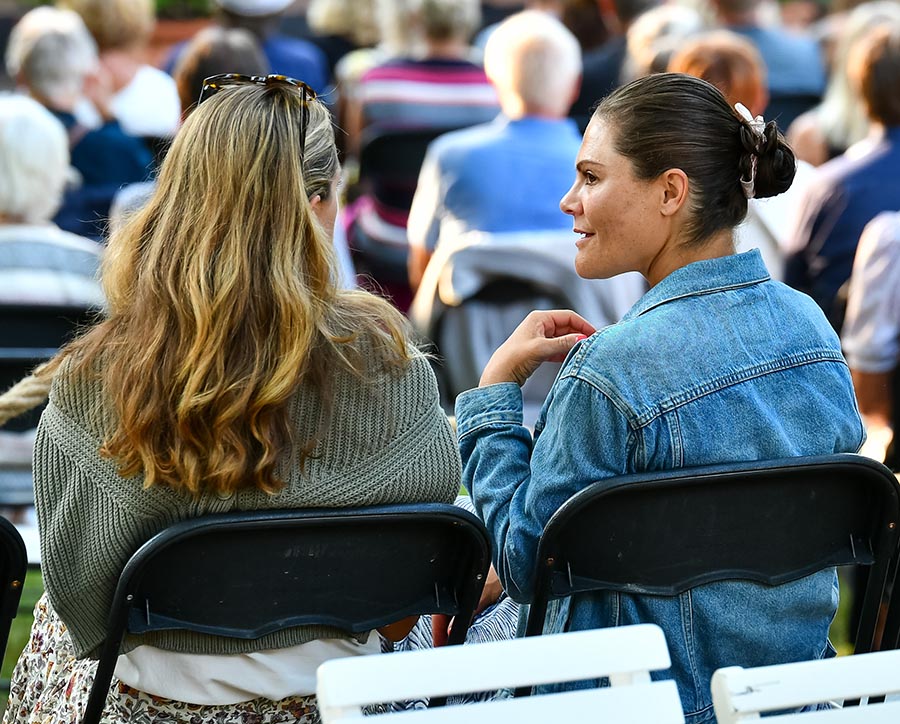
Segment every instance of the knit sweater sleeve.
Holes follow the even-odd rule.
[[[127,560],[140,545],[159,531],[183,517],[184,499],[172,490],[163,488],[144,490],[141,480],[121,478],[117,473],[115,463],[99,456],[101,441],[91,429],[91,420],[97,420],[103,409],[90,385],[56,381],[52,389],[49,402],[37,430],[34,452],[35,499],[41,545],[42,569],[46,591],[55,610],[69,626],[69,632],[77,657],[89,655],[103,641],[108,610],[119,574]]]

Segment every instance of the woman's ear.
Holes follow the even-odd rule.
[[[684,206],[687,200],[689,189],[689,180],[687,176],[681,169],[674,168],[666,171],[659,178],[662,194],[660,202],[660,211],[663,216],[673,216]]]
[[[320,194],[316,194],[309,199],[311,208],[312,207],[314,211],[318,205],[322,202],[322,198]]]

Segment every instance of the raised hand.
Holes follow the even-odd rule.
[[[480,382],[480,386],[506,382],[515,382],[521,386],[544,361],[562,361],[575,344],[596,331],[592,325],[576,313],[569,310],[532,311],[501,346],[495,352],[485,367]]]

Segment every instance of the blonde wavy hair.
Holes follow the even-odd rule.
[[[50,369],[69,359],[65,374],[99,373],[116,422],[100,453],[116,460],[123,477],[143,473],[146,486],[158,484],[192,492],[226,493],[249,486],[271,493],[282,487],[275,466],[287,454],[301,466],[314,450],[318,433],[308,440],[295,440],[288,404],[300,385],[314,389],[323,401],[319,430],[328,422],[333,376],[342,369],[364,379],[372,368],[358,343],[364,337],[385,372],[401,370],[409,360],[409,331],[402,315],[383,300],[365,292],[339,289],[332,242],[316,221],[308,198],[326,192],[339,167],[329,113],[318,101],[309,101],[306,140],[301,164],[300,137],[304,102],[296,90],[281,86],[228,86],[198,107],[185,122],[163,164],[152,200],[111,237],[101,273],[109,307],[108,318],[68,346]]]

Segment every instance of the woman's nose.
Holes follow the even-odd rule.
[[[563,213],[575,216],[577,211],[578,203],[577,195],[574,186],[569,189],[560,201],[559,206]]]

